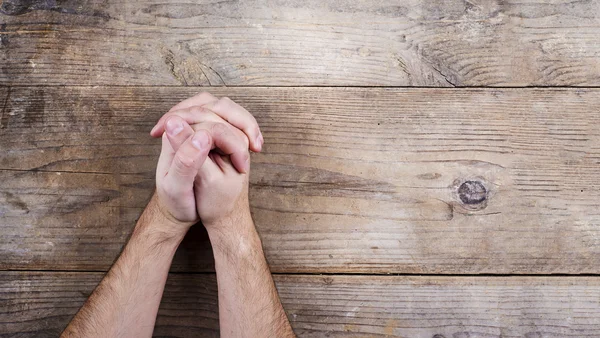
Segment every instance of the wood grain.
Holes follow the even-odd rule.
[[[252,155],[251,207],[273,272],[450,273],[600,273],[600,191],[597,179],[600,137],[600,89],[472,89],[230,88],[212,91],[218,95],[228,94],[256,115],[266,138],[265,152]],[[6,127],[0,130],[1,206],[2,210],[1,269],[107,270],[153,191],[153,172],[160,145],[147,134],[156,119],[172,105],[199,89],[162,87],[11,87]],[[173,263],[176,271],[212,271],[212,262],[204,232],[199,228]]]
[[[0,337],[44,337],[53,338],[57,337],[94,289],[103,276],[103,273],[60,273],[2,272],[0,276]],[[171,275],[164,293],[155,329],[155,336],[169,337],[218,337],[218,308],[216,279],[214,275],[183,276]]]
[[[140,175],[120,175],[77,173],[14,171],[0,171],[0,223],[2,227],[0,250],[3,258],[0,264],[0,269],[40,269],[107,270],[121,251],[142,211],[154,190],[154,178]],[[200,225],[190,232],[180,247],[175,257],[174,270],[213,271],[212,250],[205,230]]]
[[[0,86],[0,129],[4,128],[5,124],[5,118],[4,113],[5,115],[5,108],[8,102],[8,89],[9,88]]]
[[[112,0],[108,1],[92,0],[80,1],[4,0],[0,17],[0,84],[137,85],[297,85],[389,86],[598,86],[600,82],[600,46],[597,42],[599,2],[594,0],[536,2],[515,0],[451,0],[366,1],[358,2],[350,0],[327,1],[285,0],[266,3],[262,1],[222,1],[171,2],[160,0],[132,1]]]
[[[298,337],[401,337],[422,338],[509,337],[530,338],[597,337],[600,330],[600,279],[587,277],[416,277],[370,276],[325,276],[279,275],[274,277],[284,307]],[[101,273],[54,273],[2,272],[0,276],[0,335],[4,337],[56,337],[102,277]],[[161,337],[218,337],[218,311],[216,281],[214,275],[171,274],[167,283],[154,334]]]

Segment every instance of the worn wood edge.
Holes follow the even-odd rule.
[[[460,90],[547,90],[560,89],[571,90],[600,89],[600,85],[571,86],[569,85],[549,85],[505,86],[483,86],[469,85],[450,87],[422,86],[386,85],[373,86],[361,85],[304,85],[300,84],[296,85],[247,85],[243,84],[237,85],[215,85],[211,86],[205,85],[196,85],[162,84],[158,85],[138,84],[126,85],[128,84],[34,84],[0,84],[0,89],[6,89],[13,88],[17,89],[28,88],[92,88],[96,89],[111,88],[180,88],[185,90],[200,89],[220,91],[230,89],[291,89],[295,88],[312,89],[338,89],[342,88],[357,89],[390,89],[455,91]]]
[[[321,337],[325,335],[335,337],[458,337],[463,338],[476,336],[495,337],[594,337],[600,328],[600,278],[578,277],[511,277],[399,276],[273,275],[287,314],[296,333],[302,337]],[[21,333],[20,337],[46,337],[57,336],[103,276],[103,273],[74,272],[0,272],[0,334],[14,334]],[[216,278],[215,274],[170,274],[161,305],[154,335],[183,337],[192,336],[218,336],[218,314]]]

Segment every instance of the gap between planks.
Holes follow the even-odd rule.
[[[467,278],[477,277],[484,278],[496,277],[499,278],[521,278],[530,277],[549,278],[547,277],[556,278],[564,277],[595,278],[600,277],[600,274],[593,273],[575,274],[562,273],[552,274],[545,273],[543,274],[505,274],[497,273],[465,274],[415,273],[364,273],[358,272],[354,273],[350,272],[344,273],[312,272],[271,272],[271,276],[296,276],[300,277],[305,276],[309,277],[314,276],[346,276],[351,277],[355,276],[360,277],[414,277],[416,278],[421,277],[425,278],[438,277]],[[5,272],[30,273],[79,273],[83,274],[88,273],[106,273],[109,271],[103,270],[79,270],[67,269],[63,270],[59,269],[0,269],[0,273]],[[215,275],[216,271],[169,271],[169,275]]]
[[[250,88],[254,89],[269,88],[275,89],[282,88],[317,88],[321,89],[330,88],[372,89],[413,89],[417,90],[421,89],[444,90],[483,89],[492,90],[515,89],[572,89],[576,90],[587,89],[598,89],[600,86],[567,86],[563,85],[557,86],[542,86],[538,85],[526,86],[475,86],[471,85],[467,86],[443,87],[429,86],[396,86],[384,85],[380,86],[358,85],[271,85],[215,85],[211,86],[207,85],[121,85],[118,84],[114,85],[103,84],[99,85],[73,84],[51,84],[47,85],[41,84],[13,84],[9,85],[5,84],[0,84],[0,88],[89,88],[180,88],[189,89],[191,88],[216,89],[220,90],[230,88],[240,89],[241,88]]]

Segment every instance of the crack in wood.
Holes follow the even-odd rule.
[[[227,86],[227,85],[221,75],[211,67],[201,62],[198,62],[200,65],[207,68],[219,77],[223,86]],[[204,75],[207,79],[209,83],[210,86],[213,86],[210,81],[208,77],[202,68],[203,67],[199,67]]]
[[[431,66],[436,72],[442,76],[445,81],[453,87],[456,87],[456,84],[449,79],[447,75],[446,75],[438,68],[432,64],[431,65]]]
[[[187,80],[180,73],[176,71],[176,67],[175,62],[174,60],[175,56],[172,50],[168,48],[163,48],[162,53],[163,51],[163,57],[165,64],[169,67],[169,71],[173,77],[179,81],[182,85],[188,86]]]
[[[227,86],[227,85],[221,75],[211,67],[208,68],[215,73],[220,79],[223,85],[226,86]]]
[[[208,82],[209,86],[212,86],[212,84],[210,80],[210,79],[202,68],[203,67],[199,67],[199,68],[203,75],[206,79]]]

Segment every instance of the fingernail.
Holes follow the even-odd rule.
[[[193,136],[192,141],[193,146],[199,150],[202,150],[207,148],[209,141],[208,136],[203,132],[199,133],[198,133]]]
[[[245,163],[244,168],[245,166],[245,170],[244,170],[246,174],[249,171],[250,167],[250,156],[248,156]]]
[[[175,136],[179,134],[184,128],[184,127],[181,121],[177,119],[169,119],[166,124],[166,129],[170,136]]]
[[[263,133],[259,133],[259,134],[256,139],[256,143],[258,150],[258,151],[262,150],[262,147],[264,143],[264,140],[262,134]]]
[[[262,147],[261,139],[260,135],[258,135],[255,140],[254,144],[255,148],[259,149],[258,150],[259,152]]]
[[[158,125],[155,125],[150,132],[150,134],[152,134],[158,129]]]

